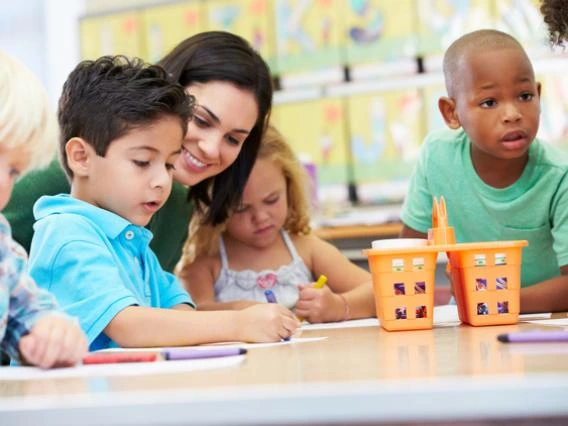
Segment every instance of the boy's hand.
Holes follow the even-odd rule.
[[[29,333],[20,339],[19,348],[22,359],[24,363],[38,366],[42,368],[73,366],[79,362],[88,349],[87,340],[84,334],[76,322],[66,317],[55,315],[48,315],[39,319],[34,325]]]
[[[239,316],[239,324],[236,326],[239,331],[240,340],[247,342],[273,342],[288,338],[296,331],[300,324],[295,315],[288,309],[280,305],[263,303],[249,307],[238,312]]]
[[[298,316],[305,319],[311,323],[317,323],[333,321],[340,321],[344,319],[345,308],[343,299],[331,291],[328,286],[317,289],[310,285],[299,285],[299,299],[294,310]]]

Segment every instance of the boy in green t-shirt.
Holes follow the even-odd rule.
[[[448,97],[439,98],[439,109],[450,130],[432,132],[426,139],[404,203],[402,237],[424,237],[431,226],[432,197],[445,196],[450,224],[455,228],[457,242],[503,240],[529,240],[529,246],[523,251],[521,312],[568,310],[568,155],[536,139],[540,112],[540,83],[536,82],[531,63],[520,43],[508,34],[493,30],[480,30],[462,36],[449,47],[444,57],[444,73]]]

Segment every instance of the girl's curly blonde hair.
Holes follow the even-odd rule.
[[[257,159],[269,159],[275,166],[280,168],[285,178],[287,185],[288,214],[283,228],[293,235],[306,235],[311,232],[309,210],[309,204],[306,190],[310,182],[304,168],[287,142],[276,128],[269,125],[263,137],[257,157]],[[183,253],[177,268],[178,272],[182,271],[185,265],[189,265],[197,257],[203,255],[216,255],[219,251],[219,239],[225,228],[225,223],[215,226],[204,224],[201,215],[194,213],[189,225],[189,236],[184,245]]]

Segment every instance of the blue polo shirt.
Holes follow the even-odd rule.
[[[188,294],[180,285],[176,276],[163,270],[156,256],[148,246],[153,234],[146,229],[133,224],[113,213],[65,194],[54,196],[43,196],[34,204],[35,230],[30,251],[29,272],[39,285],[54,294],[63,310],[69,314],[78,317],[82,328],[88,337],[91,350],[119,346],[102,332],[106,326],[124,308],[134,305],[161,308],[169,308],[184,303],[195,306]]]

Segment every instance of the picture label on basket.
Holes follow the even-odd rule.
[[[507,264],[506,255],[505,253],[496,253],[495,256],[495,265],[499,266],[500,265],[505,265]]]
[[[392,259],[392,264],[391,262],[393,272],[403,272],[404,270],[404,259]]]
[[[426,283],[423,281],[419,281],[415,283],[414,291],[415,289],[415,294],[425,294],[426,292]]]
[[[483,291],[487,290],[487,280],[483,278],[476,278],[476,291]]]
[[[397,320],[402,319],[407,319],[407,312],[406,307],[397,307],[399,308],[395,308],[395,317]]]
[[[483,302],[477,304],[477,314],[480,315],[487,315],[489,314],[489,310],[487,305],[488,304]]]
[[[497,308],[498,314],[502,314],[509,313],[508,305],[508,301],[504,301],[502,302],[498,302],[497,304]]]
[[[487,263],[485,254],[474,254],[474,266],[486,266]]]
[[[394,283],[394,295],[405,295],[405,287],[404,283]]]
[[[496,289],[499,290],[507,289],[508,288],[507,281],[507,277],[497,277],[496,280]]]
[[[412,259],[413,269],[416,270],[423,270],[425,266],[425,261],[423,257],[418,257],[420,258],[414,258]]]

